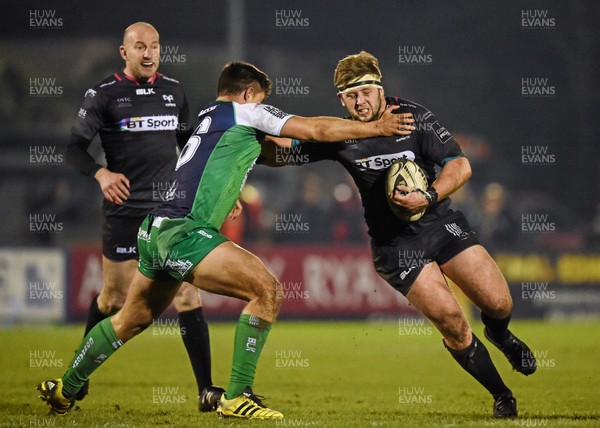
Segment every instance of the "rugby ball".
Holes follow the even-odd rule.
[[[426,208],[418,212],[412,212],[397,205],[392,202],[395,190],[399,186],[405,186],[408,188],[407,192],[416,191],[426,191],[428,187],[428,181],[424,172],[420,166],[413,161],[406,158],[395,160],[390,166],[387,171],[386,184],[386,190],[387,198],[390,208],[398,218],[406,222],[413,222],[418,220],[424,215]]]

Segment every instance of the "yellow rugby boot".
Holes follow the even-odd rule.
[[[42,394],[39,397],[49,405],[52,412],[59,415],[63,415],[69,412],[75,404],[75,398],[68,398],[63,395],[63,384],[62,379],[47,380],[41,383],[35,388]]]
[[[254,419],[283,419],[283,413],[268,408],[264,405],[259,397],[255,395],[250,387],[246,387],[241,395],[229,400],[225,398],[225,394],[222,395],[217,409],[217,415],[225,417],[232,417]]]

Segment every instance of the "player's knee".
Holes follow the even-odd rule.
[[[144,331],[152,324],[153,320],[152,314],[150,312],[144,313],[138,315],[135,319],[131,320],[128,326],[128,331],[130,336],[132,337],[139,334]]]
[[[178,312],[183,312],[192,310],[202,306],[200,295],[198,289],[192,286],[182,286],[181,288],[173,300],[173,304]]]
[[[152,324],[153,320],[151,312],[140,312],[136,313],[135,317],[128,316],[124,311],[120,311],[112,317],[114,329],[118,337],[124,342],[125,342],[144,331]]]
[[[440,330],[448,346],[454,349],[463,349],[470,345],[471,339],[471,333],[469,325],[463,313],[458,311],[443,314],[443,316],[435,323],[441,326]]]
[[[123,306],[126,298],[125,294],[118,291],[111,291],[104,289],[100,294],[97,301],[99,310],[104,314],[108,315],[112,315],[119,311]]]
[[[260,282],[260,286],[258,287],[257,298],[263,305],[265,310],[275,316],[279,313],[282,304],[283,298],[282,286],[273,276],[263,278]]]
[[[274,283],[274,287],[275,291],[274,302],[273,301],[275,313],[278,314],[281,308],[283,302],[284,294],[283,288],[281,283],[277,280],[275,278]]]
[[[446,347],[452,350],[462,350],[467,348],[472,344],[473,338],[471,330],[467,330],[464,335],[456,336],[448,335],[444,336],[443,341]]]
[[[513,306],[511,297],[508,295],[501,298],[497,298],[492,301],[485,310],[486,314],[487,314],[493,318],[500,319],[504,319],[511,315]]]
[[[145,330],[151,325],[153,321],[153,316],[149,313],[137,320],[134,324],[134,331],[138,334]]]
[[[191,311],[197,308],[198,308],[202,306],[193,300],[180,297],[178,299],[177,297],[173,300],[173,304],[177,312],[184,312]]]

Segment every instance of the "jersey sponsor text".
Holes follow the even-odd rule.
[[[386,169],[395,161],[402,158],[406,158],[410,160],[415,160],[415,154],[411,151],[403,151],[403,152],[381,155],[377,155],[366,158],[358,159],[354,161],[357,166],[362,170],[372,169],[373,170],[377,170]]]
[[[122,119],[119,123],[119,127],[121,131],[132,132],[157,131],[172,131],[177,129],[178,121],[178,117],[173,115],[171,116],[149,116],[126,118]]]
[[[277,108],[269,105],[267,105],[263,106],[264,110],[276,117],[280,119],[282,119],[288,115],[288,114]]]

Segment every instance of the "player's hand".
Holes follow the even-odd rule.
[[[396,187],[392,199],[392,203],[406,209],[411,212],[419,212],[428,206],[429,204],[426,198],[421,191],[415,191],[408,187],[400,185]]]
[[[413,125],[415,121],[412,114],[413,113],[403,113],[395,114],[394,111],[401,107],[399,106],[389,105],[376,123],[381,136],[404,135],[403,136],[409,135],[417,128]]]
[[[243,209],[241,202],[238,200],[237,200],[233,208],[228,215],[228,218],[231,220],[235,220],[241,213]]]
[[[100,168],[96,173],[94,177],[98,181],[105,199],[116,204],[122,204],[130,195],[129,191],[130,185],[128,178],[124,175],[120,173],[114,173],[106,168]]]

